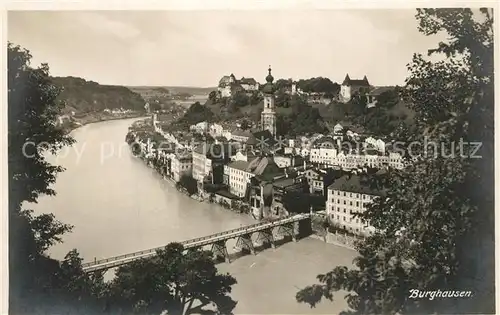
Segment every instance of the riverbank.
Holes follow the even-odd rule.
[[[51,257],[62,260],[68,252],[76,248],[85,262],[163,246],[167,244],[204,236],[257,223],[251,217],[223,209],[218,205],[195,201],[172,188],[175,184],[162,178],[154,169],[145,166],[143,161],[135,157],[124,148],[124,154],[115,154],[101,163],[102,142],[111,143],[117,147],[122,145],[131,122],[126,120],[89,125],[83,132],[74,132],[76,150],[70,150],[62,156],[48,156],[48,162],[62,166],[67,170],[59,174],[53,189],[58,192],[56,196],[42,196],[37,204],[30,205],[36,214],[53,213],[59,221],[74,226],[72,232],[64,235],[62,243],[56,244],[47,251]],[[295,295],[299,289],[317,282],[316,276],[330,271],[337,266],[350,266],[356,252],[307,237],[297,242],[286,243],[276,248],[258,251],[256,255],[246,255],[227,263],[218,264],[217,269],[223,273],[229,272],[239,282],[232,288],[231,297],[238,302],[233,312],[237,314],[336,314],[347,308],[343,292],[335,293],[333,303],[326,301],[313,308],[295,301]],[[227,240],[227,250],[234,254],[237,239]],[[112,271],[107,273],[112,278]]]
[[[125,114],[118,116],[112,116],[104,114],[94,114],[82,117],[83,118],[75,118],[75,120],[71,122],[69,126],[63,127],[67,134],[83,126],[101,122],[116,120],[120,120],[136,118],[147,118],[150,116],[143,113],[137,113],[133,114]]]

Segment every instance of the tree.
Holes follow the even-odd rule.
[[[212,103],[213,104],[217,103],[218,94],[217,91],[211,91],[209,94],[209,99]]]
[[[235,93],[232,98],[232,100],[237,108],[246,106],[250,104],[250,100],[246,93],[242,91]]]
[[[229,295],[236,280],[228,274],[220,274],[217,269],[213,260],[211,252],[198,249],[190,249],[186,252],[182,245],[177,243],[171,243],[163,250],[158,250],[156,257],[149,259],[142,259],[119,268],[114,279],[111,284],[111,291],[110,310],[115,311],[120,310],[125,314],[129,314],[133,311],[142,314],[161,313],[166,310],[170,314],[231,314],[236,303]],[[210,305],[213,310],[203,310],[206,305]]]
[[[493,19],[491,10],[481,9],[481,19],[476,19],[471,9],[419,9],[416,16],[419,22],[419,30],[428,36],[444,30],[451,39],[428,53],[443,53],[447,59],[433,63],[416,54],[409,68],[409,75],[402,95],[416,112],[416,132],[398,134],[399,139],[422,142],[424,137],[441,145],[445,153],[420,149],[417,162],[402,171],[390,171],[384,176],[374,178],[372,184],[385,189],[386,196],[377,198],[360,217],[378,230],[375,234],[358,243],[359,256],[355,261],[357,268],[337,267],[332,271],[318,277],[319,283],[301,290],[296,297],[298,301],[306,302],[313,306],[323,298],[331,299],[333,291],[344,290],[351,292],[347,296],[348,305],[356,313],[384,314],[423,313],[494,313],[494,264],[493,145]],[[466,299],[409,299],[409,290],[415,288],[429,290],[472,290],[473,296]],[[469,146],[464,150],[450,145],[458,143],[462,138],[466,143],[481,141],[480,159],[471,158]]]
[[[51,186],[55,181],[57,174],[63,171],[62,167],[49,164],[45,158],[45,153],[55,153],[63,147],[74,143],[74,139],[56,126],[55,122],[65,104],[57,101],[60,89],[52,83],[48,65],[44,64],[37,68],[30,67],[31,54],[26,50],[8,43],[8,146],[9,202],[9,310],[13,313],[37,313],[41,312],[60,313],[68,309],[83,307],[83,297],[90,298],[87,291],[80,290],[77,294],[81,299],[64,299],[67,292],[66,287],[80,276],[75,272],[66,273],[65,278],[60,276],[65,265],[47,256],[45,252],[50,246],[61,241],[62,235],[70,231],[72,227],[57,221],[52,214],[34,216],[32,211],[23,208],[26,202],[36,202],[40,195],[56,195]]]
[[[283,199],[283,205],[288,212],[296,214],[299,213],[308,213],[310,209],[310,200],[309,195],[300,191],[292,190],[284,193]]]
[[[162,105],[157,101],[154,101],[150,103],[149,104],[150,111],[155,112],[157,112],[161,110],[162,109]]]
[[[214,113],[206,106],[201,105],[199,102],[194,102],[185,113],[179,120],[178,123],[185,126],[193,125],[205,121],[212,121],[215,117]]]
[[[256,105],[260,103],[263,99],[259,91],[253,91],[251,95],[249,101],[251,106],[252,105]]]
[[[179,181],[179,184],[180,186],[185,188],[189,194],[190,195],[196,194],[198,191],[197,181],[191,176],[187,175],[182,175]]]

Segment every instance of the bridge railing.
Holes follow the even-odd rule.
[[[308,216],[308,214],[302,214],[282,219],[272,220],[274,221],[258,223],[238,228],[233,229],[202,237],[195,238],[180,242],[179,243],[183,245],[187,245],[205,240],[214,238],[242,231],[246,231],[261,227],[268,226],[273,226],[277,224],[283,224],[300,220]],[[85,268],[110,262],[124,259],[139,256],[144,256],[148,254],[154,254],[158,250],[162,250],[167,246],[161,246],[153,248],[112,257],[105,259],[96,260],[91,262],[83,263],[81,267]]]

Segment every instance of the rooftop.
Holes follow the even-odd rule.
[[[349,174],[350,175],[345,175],[339,178],[332,184],[327,188],[330,190],[334,190],[343,191],[373,195],[382,195],[382,192],[370,186],[367,175],[363,175]]]

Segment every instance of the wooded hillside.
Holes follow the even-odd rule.
[[[145,100],[140,95],[123,86],[101,85],[95,82],[75,77],[53,77],[52,80],[55,85],[63,89],[57,98],[66,102],[65,112],[86,113],[104,110],[106,108],[110,109],[119,108],[128,109],[138,111],[144,111]]]

